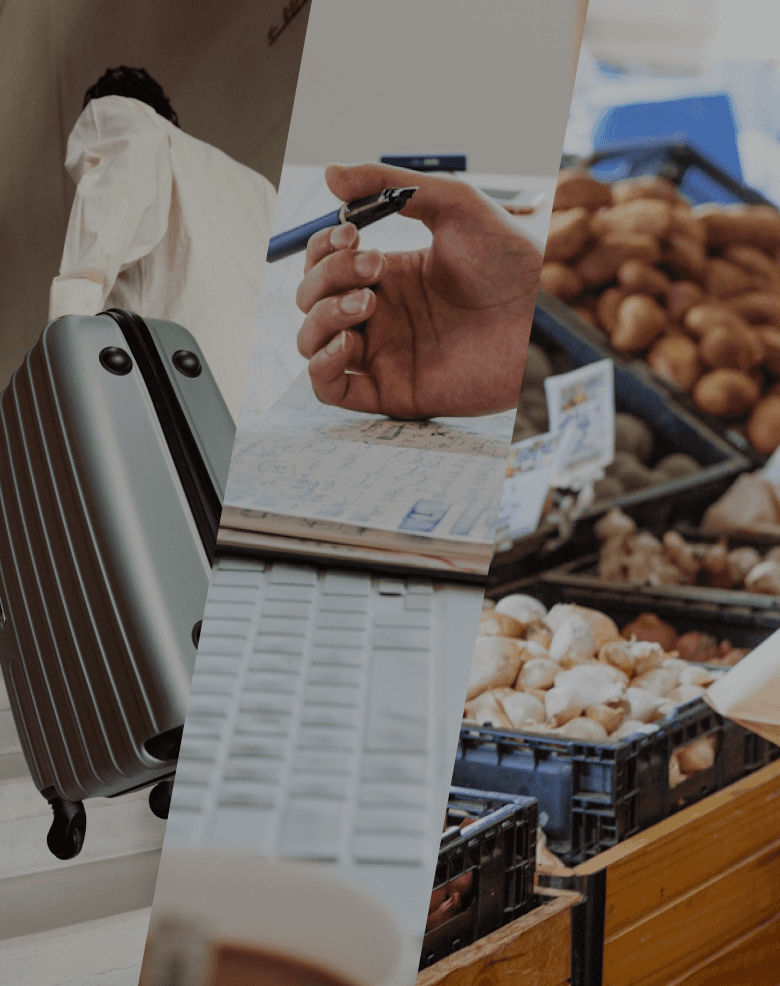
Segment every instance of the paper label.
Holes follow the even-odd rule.
[[[615,429],[614,370],[613,360],[606,359],[580,368],[568,373],[547,378],[545,382],[550,432],[567,431],[573,433],[558,475],[558,486],[562,488],[580,489],[588,482],[600,477],[614,457]]]
[[[497,542],[520,537],[534,532],[538,527],[549,491],[556,486],[562,458],[566,453],[570,438],[562,431],[532,437],[512,445],[500,502],[496,535]]]

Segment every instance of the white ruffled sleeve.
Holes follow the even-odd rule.
[[[168,137],[152,109],[133,99],[111,96],[90,101],[80,117],[69,138],[65,166],[77,186],[68,226],[59,275],[51,284],[49,320],[68,314],[93,315],[102,310],[120,272],[152,251],[165,235],[169,221],[172,187],[172,170]]]

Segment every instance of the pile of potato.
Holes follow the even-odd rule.
[[[701,469],[700,464],[690,456],[682,454],[670,454],[651,466],[654,455],[654,439],[651,430],[641,419],[626,413],[618,412],[615,416],[615,458],[606,471],[606,476],[594,484],[595,503],[603,503],[635,491],[659,485],[693,474]],[[512,441],[516,442],[545,432],[549,427],[544,380],[555,372],[549,358],[541,347],[533,343],[529,345],[519,406]]]
[[[780,547],[772,549],[763,556],[754,547],[740,547],[729,550],[725,538],[714,544],[690,544],[677,531],[667,531],[660,540],[648,532],[638,532],[634,521],[620,510],[612,510],[597,523],[596,531],[602,542],[599,561],[599,576],[606,582],[648,585],[698,585],[780,596]]]
[[[493,608],[488,602],[482,612],[464,713],[464,724],[529,733],[539,733],[588,742],[614,742],[660,729],[658,723],[674,713],[675,707],[704,695],[706,688],[724,673],[681,659],[680,653],[654,640],[641,640],[633,622],[621,632],[610,617],[596,610],[572,604],[556,604],[548,611],[537,599],[515,593],[505,597]],[[712,765],[717,751],[713,737],[703,737],[674,753],[670,762],[670,785],[675,786],[687,777]]]
[[[768,455],[780,445],[780,216],[771,206],[690,206],[668,180],[646,177],[606,185],[581,170],[564,170],[559,175],[540,286],[542,290],[570,304],[580,317],[607,332],[613,347],[623,354],[643,354],[652,368],[690,394],[701,409],[722,419],[744,420],[747,437],[758,451]]]

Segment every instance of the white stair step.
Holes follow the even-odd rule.
[[[138,986],[141,968],[140,964],[129,969],[104,972],[70,981],[66,984],[59,984],[59,986]]]
[[[0,879],[55,868],[60,869],[108,858],[161,849],[166,823],[152,814],[148,804],[148,789],[113,799],[96,799],[86,802],[87,822],[86,838],[81,854],[72,861],[58,861],[48,850],[46,838],[53,816],[50,806],[37,790],[29,777],[0,779]]]
[[[0,965],[3,986],[94,986],[137,986],[148,927],[150,910],[144,909],[51,931],[0,941]],[[63,900],[63,911],[68,906]]]
[[[0,906],[0,938],[7,939],[53,931],[65,925],[79,924],[151,907],[160,857],[160,850],[79,864],[74,867],[59,868],[57,860],[52,857],[52,868],[46,871],[7,878],[0,881],[0,901],[12,902],[12,906]]]

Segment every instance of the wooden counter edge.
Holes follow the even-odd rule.
[[[420,972],[416,981],[416,986],[435,986],[454,973],[483,965],[489,961],[508,945],[548,920],[580,903],[583,899],[581,895],[575,892],[537,888],[535,892],[541,898],[547,898],[547,902],[542,904],[524,916],[436,963],[432,966]]]
[[[774,781],[780,791],[780,760],[752,773],[725,788],[661,821],[610,849],[599,854],[592,859],[575,867],[573,872],[582,877],[601,871],[635,853],[646,850],[651,844],[662,841],[693,822],[700,822],[703,816],[715,811],[734,801],[741,793],[757,789]]]

